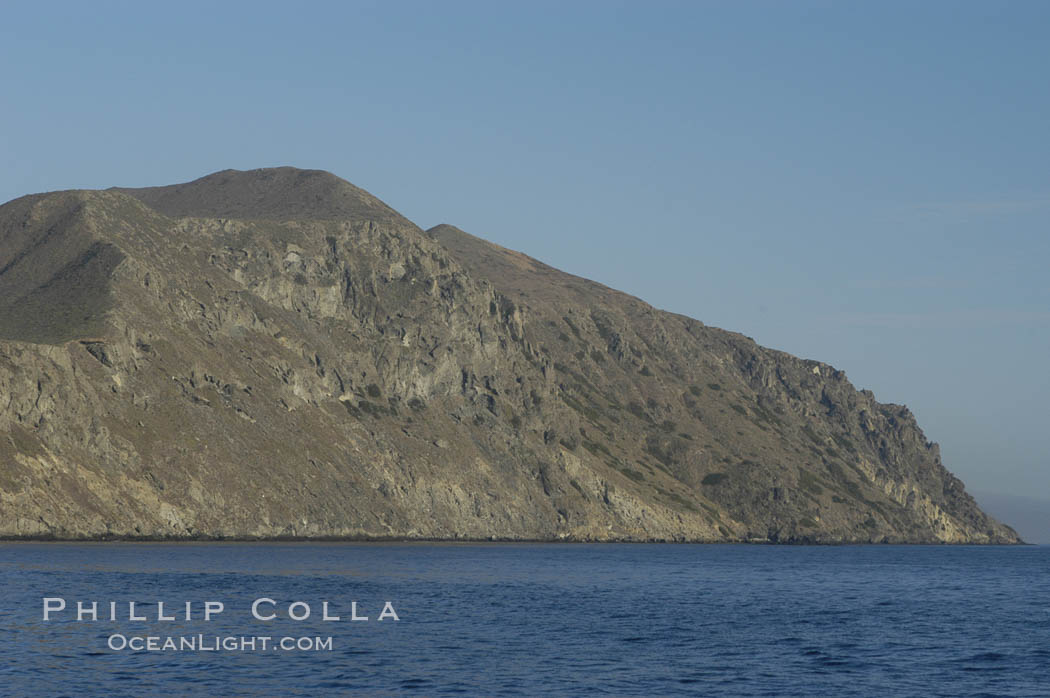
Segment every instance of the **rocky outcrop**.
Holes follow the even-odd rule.
[[[374,197],[327,173],[281,168],[249,172],[226,171],[177,187],[57,193],[24,197],[0,208],[0,536],[69,538],[314,537],[589,540],[1017,542],[1016,533],[981,513],[903,407],[880,404],[831,367],[760,347],[744,336],[708,327],[442,225],[424,232]]]

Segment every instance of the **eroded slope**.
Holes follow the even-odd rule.
[[[65,537],[318,536],[575,539],[1013,541],[1013,532],[985,516],[946,470],[906,410],[858,392],[834,369],[759,347],[746,338],[656,310],[640,301],[443,226],[426,234],[377,199],[327,173],[283,168],[242,173],[227,171],[175,187],[62,193],[23,198],[0,208],[0,378],[0,535]]]

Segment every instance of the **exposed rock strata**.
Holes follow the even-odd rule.
[[[374,197],[327,173],[283,168],[248,172],[227,171],[174,187],[57,193],[24,197],[0,207],[0,537],[372,537],[584,540],[1017,542],[1016,533],[982,513],[904,407],[877,403],[870,392],[854,390],[840,370],[758,346],[752,340],[673,314],[442,225],[424,232]]]

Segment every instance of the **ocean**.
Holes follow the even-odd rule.
[[[1050,696],[1050,547],[665,545],[655,544],[570,544],[298,543],[0,543],[0,694],[5,695],[461,695],[801,696]]]

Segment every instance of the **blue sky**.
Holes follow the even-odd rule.
[[[42,190],[155,185],[189,180],[218,169],[287,165],[328,169],[379,196],[423,227],[445,222],[628,292],[661,307],[752,336],[762,344],[833,364],[883,401],[907,404],[969,489],[1038,496],[1050,493],[1050,430],[1046,426],[1050,347],[1050,91],[1048,87],[1050,2],[879,2],[656,2],[22,3],[5,6],[0,40],[0,201]]]

